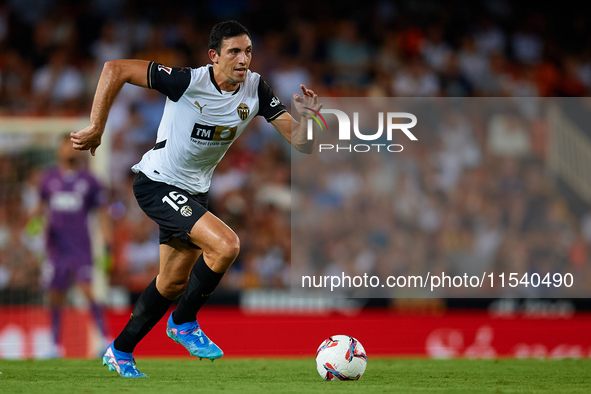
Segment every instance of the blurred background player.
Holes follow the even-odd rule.
[[[108,251],[112,242],[108,214],[105,208],[108,196],[98,181],[85,167],[84,154],[73,149],[69,140],[69,135],[65,135],[61,141],[58,151],[58,166],[48,170],[43,174],[40,186],[40,201],[32,216],[36,218],[43,214],[47,219],[46,236],[46,253],[51,269],[51,280],[49,286],[52,327],[54,346],[51,356],[60,357],[64,355],[61,345],[60,331],[61,321],[61,312],[66,300],[67,292],[75,283],[89,302],[91,311],[103,341],[101,348],[108,343],[102,308],[97,303],[93,294],[91,281],[93,269],[91,238],[89,232],[89,215],[92,211],[97,210],[103,240]]]

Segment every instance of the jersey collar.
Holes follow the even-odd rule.
[[[215,81],[213,69],[213,66],[209,66],[209,71],[210,79],[217,91],[222,94],[222,92],[216,81]],[[234,95],[240,90],[240,88],[241,84],[239,84],[238,88],[231,94]]]

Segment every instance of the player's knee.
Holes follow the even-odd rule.
[[[222,241],[219,249],[222,259],[230,264],[236,259],[239,253],[240,249],[240,240],[236,234],[232,233],[231,235],[224,237],[223,241]]]
[[[174,299],[183,294],[187,287],[188,280],[172,280],[163,284],[162,289],[162,295],[166,298],[170,299]]]

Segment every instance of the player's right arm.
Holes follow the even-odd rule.
[[[110,109],[117,95],[125,83],[129,83],[135,85],[143,87],[148,87],[148,82],[147,73],[150,62],[142,60],[115,60],[106,62],[103,68],[94,97],[90,119],[90,125],[84,129],[77,132],[71,132],[71,140],[75,149],[82,150],[89,150],[93,156],[97,148],[100,144]]]

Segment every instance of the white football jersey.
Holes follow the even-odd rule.
[[[158,130],[156,144],[154,148],[144,154],[140,162],[132,167],[133,172],[142,172],[150,179],[178,187],[192,194],[203,193],[209,190],[213,171],[228,149],[249,123],[258,114],[271,121],[286,111],[284,106],[258,74],[249,70],[245,80],[234,93],[222,91],[215,81],[211,64],[196,69],[186,68],[168,67],[152,62],[148,68],[148,87],[158,90],[168,96]]]

